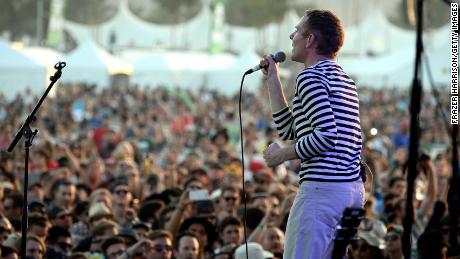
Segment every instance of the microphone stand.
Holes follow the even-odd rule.
[[[38,133],[38,131],[36,128],[33,132],[29,125],[36,120],[36,114],[39,108],[57,80],[61,77],[62,73],[62,69],[66,66],[66,62],[59,62],[53,67],[57,70],[54,75],[50,77],[51,82],[39,101],[36,105],[31,113],[27,117],[25,121],[15,136],[8,148],[8,152],[12,152],[15,147],[23,135],[25,138],[25,162],[23,192],[23,197],[24,201],[22,211],[22,217],[21,228],[22,232],[21,249],[21,258],[26,258],[26,249],[28,218],[28,199],[27,195],[28,191],[28,178],[29,156],[30,148],[32,145],[33,140]]]
[[[414,188],[414,183],[418,173],[417,168],[420,129],[419,122],[419,117],[421,106],[422,87],[420,78],[421,58],[423,50],[422,38],[423,28],[423,0],[417,0],[417,16],[416,39],[416,51],[414,75],[412,86],[410,108],[410,138],[408,160],[407,187],[407,195],[405,213],[405,217],[403,221],[404,232],[402,241],[404,256],[404,258],[411,258],[411,235],[414,218],[413,196]]]

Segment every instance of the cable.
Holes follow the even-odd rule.
[[[244,238],[246,255],[246,259],[249,259],[248,250],[246,225],[247,217],[247,199],[245,187],[245,169],[244,152],[243,135],[242,114],[242,108],[241,110],[242,102],[242,94],[243,84],[245,77],[248,73],[247,72],[243,75],[240,86],[239,99],[239,112],[240,134],[241,153],[242,165],[242,183],[243,189],[244,211],[243,223],[244,231]]]
[[[371,188],[370,195],[373,195],[374,187],[374,176],[372,171],[368,165],[365,161],[361,159],[360,161],[362,165],[364,165],[368,170],[371,176]],[[369,199],[367,199],[369,198],[365,199],[364,204],[366,204]]]

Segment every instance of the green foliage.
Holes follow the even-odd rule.
[[[32,37],[36,37],[37,23],[37,8],[38,4],[43,4],[44,13],[42,18],[43,20],[43,26],[42,30],[46,35],[46,30],[49,19],[49,15],[48,14],[51,0],[42,0],[42,2],[35,0],[2,0],[0,3],[0,32],[9,31],[13,40],[17,40],[21,37],[25,35]]]
[[[226,22],[233,25],[249,27],[262,27],[272,22],[280,22],[283,18],[285,13],[288,9],[287,0],[226,0],[225,2],[226,8],[225,12],[226,18]]]
[[[200,0],[130,0],[129,3],[129,8],[134,14],[142,19],[152,23],[161,24],[175,24],[187,21],[197,15],[203,7]]]
[[[437,0],[425,0],[424,3],[423,21],[425,29],[435,29],[441,27],[445,25],[449,22],[449,17],[450,6],[443,1]],[[417,25],[413,25],[409,23],[407,7],[408,0],[401,0],[396,10],[396,14],[389,17],[389,21],[398,26],[405,29],[415,29]],[[417,1],[412,1],[414,4],[414,11],[416,16],[416,7]]]
[[[64,17],[69,20],[75,22],[88,25],[96,25],[107,21],[115,15],[117,11],[118,5],[118,1],[106,0],[66,0],[64,10]]]

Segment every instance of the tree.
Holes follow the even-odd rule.
[[[64,10],[64,15],[65,19],[78,23],[89,25],[96,25],[107,21],[111,18],[117,13],[118,5],[118,1],[104,0],[66,0]]]
[[[35,0],[15,0],[13,1],[0,1],[0,33],[5,31],[10,32],[11,40],[20,40],[23,36],[27,36],[35,38],[37,35],[37,29],[40,29],[44,33],[39,37],[46,38],[47,28],[48,28],[50,4],[51,0],[43,0],[39,1]],[[37,16],[38,5],[41,5],[43,12],[40,23]],[[38,28],[39,24],[41,24],[42,28]]]
[[[288,9],[287,0],[252,0],[248,1],[230,0],[225,1],[225,12],[226,22],[232,25],[242,26],[247,27],[256,27],[260,28],[272,22],[280,22],[283,18],[285,13]]]
[[[449,17],[450,6],[445,3],[445,2],[437,0],[424,0],[423,17],[424,29],[435,29],[441,27],[449,22]],[[394,13],[396,15],[389,16],[389,21],[402,28],[407,29],[415,29],[416,27],[415,19],[410,19],[409,17],[417,15],[416,9],[417,1],[413,0],[401,0],[397,8]]]
[[[129,3],[129,7],[132,12],[136,15],[142,19],[152,23],[161,24],[176,24],[184,22],[192,18],[199,13],[199,12],[203,7],[200,0],[130,0]]]

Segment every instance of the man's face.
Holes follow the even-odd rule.
[[[240,244],[242,239],[243,231],[242,227],[237,225],[229,225],[225,227],[221,234],[221,238],[224,246],[226,245],[233,244]]]
[[[39,237],[43,240],[45,240],[48,232],[48,226],[42,227],[44,226],[34,225],[33,226],[29,228],[31,229],[29,231]]]
[[[38,242],[34,240],[28,240],[26,244],[27,249],[26,250],[26,256],[36,259],[42,259],[45,251],[42,248]]]
[[[198,237],[200,245],[203,247],[207,246],[208,244],[207,233],[205,227],[201,224],[191,224],[189,228],[188,227],[188,231],[194,234]]]
[[[385,250],[391,252],[402,251],[402,242],[400,236],[400,235],[393,231],[391,231],[387,233],[384,238],[386,247],[385,246]]]
[[[128,185],[119,185],[115,187],[112,198],[113,200],[113,204],[123,206],[128,206],[132,199],[132,195],[130,191],[129,190]]]
[[[269,228],[264,236],[263,245],[264,249],[273,252],[281,252],[283,251],[284,241],[284,234],[279,229],[275,228]]]
[[[296,62],[304,63],[306,58],[307,53],[306,50],[306,45],[309,37],[305,37],[305,33],[304,24],[307,20],[307,16],[303,16],[299,22],[295,27],[295,31],[291,33],[290,38],[292,42],[292,54],[291,59]]]
[[[14,208],[14,202],[12,199],[6,198],[3,203],[3,206],[5,211],[5,215],[10,219],[18,219],[21,215],[21,208]]]
[[[70,228],[72,224],[72,218],[70,213],[66,211],[63,211],[59,212],[55,219],[52,220],[52,224],[55,225],[63,227],[63,228],[70,229]]]
[[[185,236],[180,239],[178,250],[176,252],[176,258],[179,259],[194,259],[198,258],[199,250],[199,244],[198,240],[194,237],[189,236]]]
[[[237,193],[233,191],[225,191],[222,196],[221,200],[222,206],[222,208],[226,208],[228,209],[232,208],[232,209],[237,207],[239,203],[239,198],[238,193]]]
[[[173,252],[172,241],[168,238],[159,238],[152,241],[153,245],[153,249],[148,253],[148,259],[171,259],[172,257],[172,250]]]
[[[55,194],[55,203],[59,206],[66,208],[73,204],[73,203],[75,199],[76,189],[74,185],[60,185],[56,191]]]
[[[400,197],[404,195],[406,190],[406,182],[403,180],[398,180],[392,187],[391,192],[395,194],[400,196]]]

